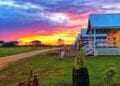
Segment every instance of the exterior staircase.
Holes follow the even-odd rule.
[[[87,45],[82,48],[84,51],[86,56],[87,55],[94,55],[94,50],[93,46],[89,45]]]

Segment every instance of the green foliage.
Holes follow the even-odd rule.
[[[34,56],[31,58],[26,58],[10,64],[6,67],[0,70],[0,86],[17,86],[19,81],[24,80],[28,77],[29,70],[28,67],[31,66],[33,71],[36,74],[38,74],[38,78],[40,83],[40,86],[72,86],[72,74],[71,70],[73,67],[74,62],[74,58],[64,58],[64,59],[60,61],[58,56],[52,55],[36,55],[38,56]],[[87,57],[86,55],[86,60],[85,64],[88,68],[89,70],[90,82],[90,86],[103,86],[103,79],[104,73],[102,72],[106,70],[106,66],[108,69],[108,65],[114,65],[116,68],[115,73],[116,71],[116,74],[114,80],[115,84],[112,86],[120,86],[120,57],[118,56],[105,56]],[[1,83],[2,82],[6,85],[1,85]]]
[[[82,67],[85,67],[85,55],[83,51],[81,49],[80,51],[76,57],[75,58],[75,64],[74,65],[75,69],[78,69]]]
[[[104,78],[105,82],[105,86],[112,86],[113,82],[113,79],[115,75],[115,68],[111,67],[106,70],[104,76],[105,74]]]

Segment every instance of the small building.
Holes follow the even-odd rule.
[[[79,51],[82,47],[85,51],[86,55],[91,54],[93,54],[93,50],[90,48],[93,48],[92,44],[93,45],[92,41],[93,43],[94,34],[87,34],[87,29],[86,28],[82,28],[79,35],[78,35],[76,43],[77,49],[78,50],[79,48]],[[107,35],[105,34],[96,34],[96,40],[99,41],[105,40]],[[102,46],[106,45],[103,43],[101,43],[99,42],[97,45]]]
[[[93,46],[94,55],[120,55],[120,14],[91,14],[89,17],[88,27],[87,32],[87,34],[92,34],[94,35],[93,39],[92,44],[88,44],[90,45],[94,45]],[[97,34],[107,34],[107,38],[105,40],[99,41],[97,39]],[[100,42],[105,44],[104,46],[100,46],[96,44]]]

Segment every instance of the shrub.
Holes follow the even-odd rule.
[[[113,79],[115,75],[115,68],[113,67],[111,67],[107,69],[104,74],[105,76],[104,75],[105,86],[112,86],[113,83]]]
[[[83,51],[84,50],[80,50],[80,51],[76,57],[75,56],[75,61],[74,68],[77,69],[85,67],[85,55]]]

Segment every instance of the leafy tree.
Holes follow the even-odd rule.
[[[31,41],[32,46],[38,47],[41,46],[41,41],[37,40],[32,40],[34,41]]]
[[[58,47],[59,46],[63,46],[64,44],[64,40],[60,38],[57,40]]]
[[[0,46],[2,46],[5,42],[1,40],[0,41]]]
[[[0,43],[4,43],[4,41],[0,40]]]
[[[1,46],[6,47],[14,47],[18,46],[18,41],[9,41],[11,42],[6,42]]]

